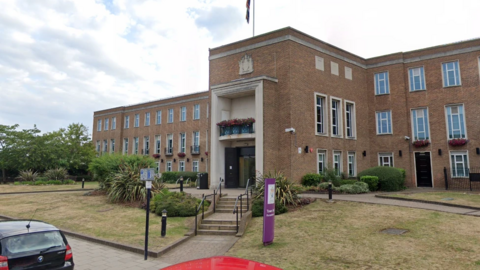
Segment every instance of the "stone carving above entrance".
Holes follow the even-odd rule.
[[[245,54],[239,62],[239,74],[241,75],[251,73],[254,71],[253,68],[253,60],[251,56],[246,54]]]

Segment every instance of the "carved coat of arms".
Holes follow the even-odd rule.
[[[246,54],[245,54],[239,62],[239,73],[240,75],[247,74],[253,72],[253,60],[251,56]]]

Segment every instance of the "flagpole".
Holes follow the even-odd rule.
[[[255,36],[254,31],[255,33],[255,0],[253,0],[253,37]]]

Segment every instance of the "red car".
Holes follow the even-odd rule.
[[[282,270],[279,268],[261,263],[244,259],[232,257],[224,256],[217,256],[213,257],[195,260],[189,261],[163,268],[165,270],[184,270],[188,269],[209,270]]]

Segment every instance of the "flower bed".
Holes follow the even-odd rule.
[[[415,147],[421,147],[428,146],[430,144],[429,140],[417,140],[412,143]]]
[[[449,145],[454,146],[462,146],[468,143],[469,140],[465,139],[452,139],[448,141]]]

